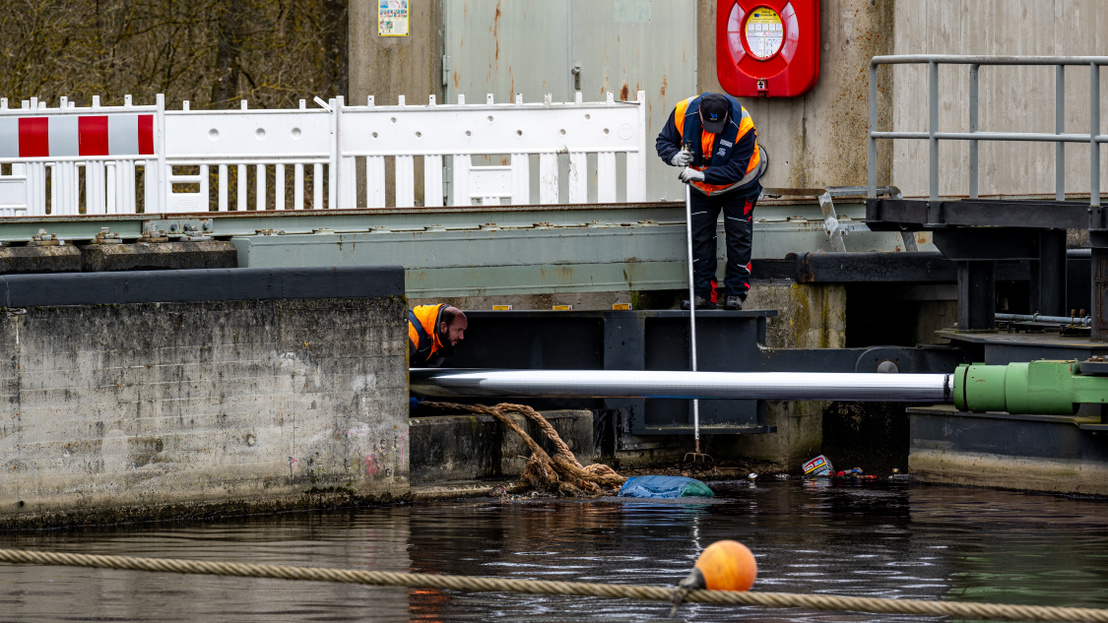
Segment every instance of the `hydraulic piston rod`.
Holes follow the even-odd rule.
[[[1073,415],[1082,404],[1108,404],[1108,367],[1100,360],[1083,362],[1042,360],[1001,365],[960,364],[953,374],[815,373],[805,372],[714,372],[668,371],[411,369],[410,386],[414,393],[438,397],[552,397],[804,400],[940,403],[953,401],[958,409],[973,412],[996,411],[1041,415]]]
[[[947,374],[817,373],[795,372],[724,372],[581,370],[487,370],[465,369],[411,369],[410,374],[411,392],[438,397],[566,397],[710,399],[874,401],[881,402],[952,402],[952,376]]]

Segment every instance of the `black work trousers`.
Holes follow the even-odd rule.
[[[707,196],[695,189],[691,189],[691,223],[694,261],[694,294],[710,300],[712,288],[711,281],[717,272],[717,223],[721,210],[724,216],[724,230],[726,238],[726,273],[724,283],[726,295],[740,296],[744,301],[750,288],[749,282],[751,270],[753,210],[761,191],[760,185],[756,184],[753,190],[734,191],[712,196]]]

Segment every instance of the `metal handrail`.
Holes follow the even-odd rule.
[[[978,141],[1055,142],[1055,194],[1058,201],[1065,200],[1065,163],[1064,142],[1088,143],[1090,150],[1090,206],[1100,206],[1100,144],[1108,142],[1108,135],[1101,134],[1099,109],[1100,101],[1099,70],[1102,65],[1108,65],[1108,56],[987,56],[965,55],[899,55],[872,57],[869,67],[869,106],[867,196],[876,199],[877,159],[876,139],[927,139],[930,143],[929,166],[929,200],[938,200],[938,144],[940,140],[965,140],[970,142],[969,197],[978,199]],[[978,132],[978,74],[981,65],[997,65],[1020,66],[1045,65],[1055,66],[1055,133],[997,132]],[[877,132],[877,70],[879,65],[927,64],[929,68],[928,94],[929,124],[927,132]],[[938,68],[940,64],[969,65],[969,132],[940,132],[938,128]],[[1086,134],[1064,132],[1065,96],[1064,79],[1066,66],[1088,66],[1090,70],[1090,131]]]

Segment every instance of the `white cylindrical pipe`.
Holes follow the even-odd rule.
[[[810,400],[894,402],[951,402],[951,376],[946,374],[822,373],[796,372],[723,372],[584,370],[503,370],[411,369],[410,386],[414,393],[438,397],[479,396],[710,399]]]

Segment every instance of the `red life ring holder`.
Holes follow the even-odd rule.
[[[717,27],[717,73],[721,84],[727,92],[737,96],[794,96],[802,94],[815,85],[819,69],[819,0],[718,0]]]

